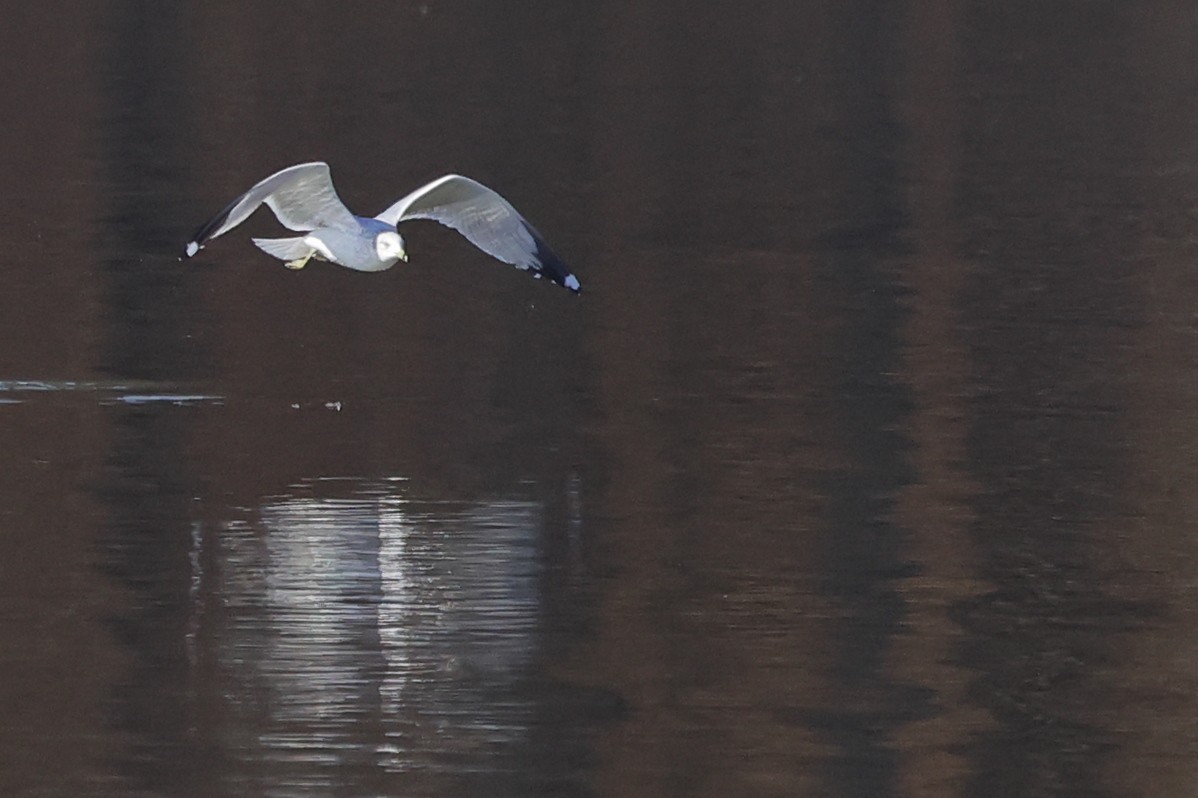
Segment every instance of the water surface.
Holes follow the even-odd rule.
[[[5,82],[0,226],[7,249],[0,318],[0,795],[1183,796],[1198,778],[1195,501],[1198,209],[1198,17],[1169,3],[771,3],[730,11],[671,2],[504,6],[481,2],[166,5],[135,1],[12,9],[0,38]],[[315,266],[293,274],[247,242],[279,230],[265,213],[184,265],[175,258],[195,226],[262,175],[311,158],[330,161],[343,200],[372,214],[422,182],[452,170],[496,186],[536,224],[584,282],[581,298],[493,263],[448,231],[420,222],[405,231],[411,263],[379,275]]]

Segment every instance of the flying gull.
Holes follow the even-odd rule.
[[[199,229],[185,248],[185,258],[194,256],[211,240],[238,226],[265,202],[284,227],[304,234],[290,238],[252,239],[254,244],[292,269],[302,269],[312,257],[359,271],[381,271],[408,259],[397,224],[412,219],[431,219],[458,231],[475,246],[499,260],[577,292],[581,290],[579,281],[550,249],[540,234],[499,194],[476,181],[457,175],[445,175],[413,191],[373,218],[356,217],[343,205],[333,186],[328,165],[320,161],[288,167],[264,179],[236,199]]]

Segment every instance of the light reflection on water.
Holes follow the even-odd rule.
[[[481,503],[421,502],[405,495],[403,483],[390,481],[344,498],[316,495],[322,483],[299,487],[295,495],[267,499],[250,520],[233,520],[196,538],[200,545],[216,545],[222,574],[216,584],[202,573],[196,637],[215,633],[204,625],[219,624],[215,655],[231,689],[228,724],[219,733],[231,756],[248,769],[284,770],[287,783],[326,790],[345,774],[329,768],[349,757],[393,774],[489,770],[528,735],[533,702],[520,688],[536,655],[540,610],[538,541],[543,534],[541,509],[533,502],[507,498]]]
[[[160,403],[175,405],[222,404],[225,398],[216,394],[183,391],[167,383],[144,381],[125,382],[76,380],[11,380],[0,380],[0,404],[19,404],[27,401],[26,395],[36,396],[44,404],[44,395],[61,395],[73,398],[77,395],[92,396],[102,405],[122,404],[133,405],[144,405]]]

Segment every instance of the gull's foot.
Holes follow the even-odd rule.
[[[286,262],[284,265],[291,270],[299,270],[304,268],[311,257],[310,255],[303,258]]]

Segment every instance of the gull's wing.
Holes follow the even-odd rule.
[[[550,249],[538,232],[500,195],[476,181],[457,175],[446,175],[412,192],[374,218],[391,225],[410,219],[431,219],[458,231],[477,247],[501,261],[532,272],[535,277],[544,277],[575,292],[580,292],[580,284],[568,268]]]
[[[328,227],[350,230],[358,228],[354,218],[338,197],[332,184],[328,164],[321,162],[312,162],[286,168],[264,179],[236,199],[199,229],[185,248],[185,256],[190,257],[196,254],[208,241],[221,235],[243,222],[264,202],[271,208],[281,224],[294,231],[307,231]]]

